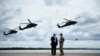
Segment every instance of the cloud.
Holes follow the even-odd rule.
[[[44,1],[47,6],[51,6],[60,5],[66,4],[67,0],[44,0]]]
[[[53,1],[54,0],[44,0],[45,2],[48,6],[52,5]]]
[[[98,20],[100,19],[96,18],[100,16],[95,16],[88,12],[83,12],[85,13],[80,14],[79,18],[80,16],[80,21],[82,21],[78,23],[81,25],[84,25],[97,23],[100,22]]]
[[[15,8],[9,5],[8,3],[4,3],[4,1],[1,3],[0,8],[2,8],[2,9],[0,9],[0,33],[1,35],[0,36],[2,36],[1,40],[7,40],[9,38],[10,39],[8,35],[8,38],[5,38],[5,36],[2,36],[4,31],[9,32],[9,30],[8,29],[14,29],[15,27],[17,27],[16,22],[18,22],[16,19],[16,18],[19,18],[20,14],[21,14],[21,9],[20,8],[17,8],[17,7]],[[13,23],[13,26],[12,26]],[[9,28],[7,29],[7,28]],[[7,5],[7,6],[6,5]],[[11,38],[12,38],[12,37]]]
[[[78,22],[76,26],[72,28],[71,32],[70,33],[75,33],[76,36],[73,37],[78,38],[81,40],[100,40],[99,37],[99,32],[98,34],[99,30],[100,27],[96,27],[99,26],[99,22],[100,24],[99,20],[100,22],[99,17],[100,16],[95,16],[89,13],[85,13],[87,12],[80,14],[81,15],[79,19],[78,18]],[[74,36],[72,34],[70,35]],[[79,34],[78,35],[78,33],[79,33]],[[94,35],[94,33],[95,33],[95,34]]]
[[[49,47],[50,49],[50,43],[48,42],[42,41],[44,42],[32,41],[26,41],[28,42],[24,41],[0,41],[0,45],[1,43],[0,47],[4,47],[2,48],[6,47],[4,48],[9,47],[34,47],[35,48],[44,47],[48,48]],[[74,41],[68,40],[64,42],[64,48],[99,48],[100,47],[99,43],[100,45],[100,41],[94,41],[96,42],[92,41],[87,40],[89,41]],[[59,46],[60,45],[56,46],[59,47]],[[41,44],[42,44],[42,45],[41,46]]]
[[[79,46],[82,47],[81,44],[84,44],[83,47],[86,47],[86,45],[84,41],[91,41],[89,42],[100,40],[99,35],[100,28],[99,25],[100,24],[99,21],[99,11],[96,11],[95,13],[95,2],[92,1],[94,0],[88,0],[90,1],[84,0],[52,0],[29,0],[25,1],[23,0],[19,1],[15,0],[16,1],[10,0],[12,1],[5,0],[0,3],[0,8],[3,8],[1,9],[0,10],[0,34],[7,30],[3,28],[17,28],[18,33],[6,36],[1,35],[0,38],[1,43],[3,43],[1,46],[4,47],[10,46],[9,47],[15,46],[19,47],[20,46],[27,47],[45,47],[50,47],[50,39],[53,33],[56,33],[59,40],[59,33],[63,32],[62,33],[64,34],[65,42],[68,44],[69,47],[75,47]],[[38,24],[39,25],[35,28],[32,28],[21,31],[22,30],[18,30],[18,25],[19,27],[20,23],[28,23],[27,18],[28,18],[33,22]],[[79,22],[75,25],[70,26],[62,28],[61,29],[57,27],[57,23],[60,23],[64,21],[63,18],[68,18],[68,19],[77,21]],[[79,42],[75,41],[76,37],[77,38],[79,39]],[[73,19],[77,17],[81,17],[77,19]],[[71,40],[69,42],[66,42],[66,41]],[[41,22],[36,22],[38,21],[43,21]],[[42,46],[41,45],[41,44],[45,44]],[[95,44],[91,44],[89,45],[93,45]],[[23,25],[20,26],[24,27],[23,26]],[[71,44],[72,44],[72,46],[70,45]],[[2,42],[6,42],[4,43]],[[68,43],[71,42],[69,44]],[[65,47],[67,47],[66,45]],[[82,41],[84,42],[81,42]],[[74,43],[75,42],[75,45]],[[8,45],[9,44],[11,45]],[[98,45],[97,46],[98,48]]]
[[[86,41],[73,41],[67,40],[66,42],[65,40],[64,47],[71,48],[99,48],[100,44],[99,46],[100,41],[95,41],[95,42],[90,40]]]

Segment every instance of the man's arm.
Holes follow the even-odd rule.
[[[52,36],[51,38],[51,43],[52,41]]]
[[[58,39],[56,38],[57,46],[58,44]]]
[[[64,40],[64,38],[62,38],[58,41],[63,42]]]

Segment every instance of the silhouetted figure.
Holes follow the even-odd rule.
[[[18,32],[15,30],[11,30],[7,33],[4,32],[3,35],[15,34]]]
[[[58,40],[57,39],[56,34],[53,34],[52,38],[51,36],[51,53],[52,55],[56,55],[56,48],[58,44]]]
[[[73,25],[77,23],[77,21],[74,21],[66,19],[64,20],[68,20],[68,22],[64,22],[65,24],[61,26],[58,24],[57,23],[58,28],[64,28],[62,27]]]
[[[22,30],[34,27],[38,26],[37,25],[36,23],[32,23],[28,18],[29,23],[20,23],[23,24],[27,24],[23,29],[20,25],[19,27],[19,30]]]
[[[64,34],[60,33],[60,38],[59,43],[60,51],[60,55],[64,55],[63,49],[64,39],[63,35]]]

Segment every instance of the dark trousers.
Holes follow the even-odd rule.
[[[56,55],[56,46],[51,46],[51,51],[52,55]]]

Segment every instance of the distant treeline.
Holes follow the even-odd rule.
[[[51,48],[30,48],[18,47],[14,47],[12,48],[0,48],[0,50],[51,50]],[[64,48],[64,50],[100,50],[100,48]],[[59,48],[56,49],[59,50]]]
[[[50,48],[27,48],[19,47],[15,47],[13,48],[0,48],[0,50],[50,50]]]

